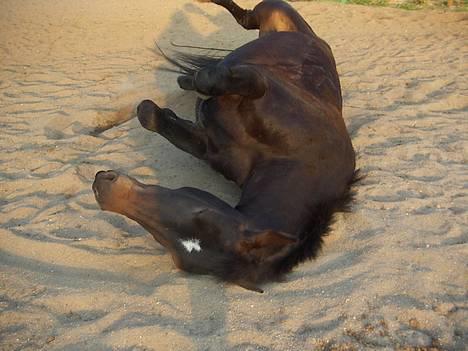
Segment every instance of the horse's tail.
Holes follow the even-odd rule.
[[[168,67],[162,67],[161,70],[178,73],[185,75],[194,75],[198,71],[204,68],[215,66],[224,59],[224,56],[203,54],[191,54],[187,53],[177,52],[172,57],[168,55],[161,49],[157,43],[155,43],[157,50],[154,50],[159,54],[164,57],[163,58],[176,68]],[[206,48],[206,50],[210,50],[212,48]]]

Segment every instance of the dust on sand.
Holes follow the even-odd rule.
[[[181,0],[10,1],[2,0],[0,15],[0,100],[1,147],[0,162],[0,350],[188,350],[437,349],[462,350],[467,343],[467,153],[468,57],[467,14],[435,11],[411,12],[386,8],[371,8],[325,3],[297,2],[293,4],[334,50],[342,80],[345,119],[359,154],[358,165],[367,176],[359,188],[352,214],[339,215],[319,259],[299,266],[284,283],[268,285],[263,295],[215,282],[210,277],[188,276],[176,270],[166,252],[141,227],[121,216],[100,211],[92,195],[91,183],[96,170],[117,169],[145,181],[170,187],[193,186],[205,189],[234,204],[239,190],[199,161],[178,150],[158,136],[142,129],[129,111],[143,98],[151,98],[185,116],[193,116],[194,96],[177,89],[174,74],[156,71],[165,62],[152,52],[155,39],[164,48],[171,49],[170,42],[234,48],[254,38],[256,33],[242,30],[226,12],[216,6]],[[238,1],[243,6],[252,7],[256,1]]]

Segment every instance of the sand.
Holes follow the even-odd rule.
[[[284,283],[267,285],[263,295],[214,281],[209,277],[187,275],[175,269],[169,256],[139,225],[119,215],[98,210],[90,185],[97,170],[117,169],[146,182],[170,187],[193,186],[207,190],[234,204],[239,196],[238,189],[203,163],[175,148],[161,137],[141,128],[132,111],[143,98],[150,98],[188,118],[193,117],[195,96],[177,89],[174,74],[156,71],[165,62],[152,51],[155,40],[170,53],[172,43],[234,48],[256,37],[256,32],[243,31],[227,13],[217,6],[182,0],[96,0],[65,1],[2,0],[0,12],[0,350],[463,350],[468,341],[467,248],[468,45],[467,14],[437,11],[409,11],[325,3],[299,2],[292,3],[333,48],[342,82],[345,119],[359,156],[358,165],[367,176],[358,188],[352,214],[339,214],[320,257],[297,267]],[[241,5],[252,7],[256,1],[238,1]]]

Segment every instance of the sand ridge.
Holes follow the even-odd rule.
[[[232,49],[256,37],[256,33],[242,30],[226,12],[216,6],[183,0],[91,1],[3,1],[0,7],[0,146],[0,350],[329,350],[333,349],[384,350],[414,348],[462,350],[467,343],[467,170],[468,52],[465,14],[437,11],[412,12],[393,9],[306,2],[293,3],[321,37],[328,41],[334,52],[343,87],[345,120],[359,154],[358,165],[367,176],[359,187],[352,213],[339,215],[319,259],[299,266],[284,283],[268,285],[263,295],[215,282],[209,277],[188,276],[176,270],[164,249],[133,221],[98,209],[90,187],[95,173],[103,168],[124,171],[144,182],[172,187],[195,186],[213,193],[234,204],[240,191],[204,164],[174,147],[162,138],[141,128],[131,112],[139,101],[148,97],[191,119],[196,97],[177,88],[174,74],[156,70],[165,62],[152,51],[155,40],[170,52],[172,42]],[[256,1],[238,1],[243,6],[252,7]]]

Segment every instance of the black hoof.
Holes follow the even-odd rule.
[[[193,77],[186,75],[182,75],[184,76],[180,76],[177,78],[177,82],[180,88],[184,90],[195,90],[193,79]]]
[[[160,109],[153,101],[149,100],[143,100],[137,107],[137,116],[139,120],[141,125],[146,129],[157,132],[158,130],[157,116],[160,111]]]

